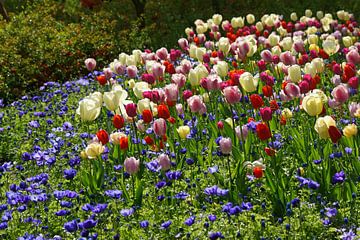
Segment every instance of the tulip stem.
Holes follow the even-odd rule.
[[[231,104],[230,105],[231,115],[232,123],[233,127],[232,125],[233,135],[233,139],[235,146],[237,146],[236,135],[235,126],[235,122],[233,114],[233,108]]]
[[[232,179],[231,173],[230,162],[230,155],[228,155],[227,160],[228,169],[229,173],[230,182],[229,187],[230,185],[230,189],[229,189],[231,193]]]

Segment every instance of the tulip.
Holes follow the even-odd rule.
[[[79,107],[76,112],[79,116],[80,115],[81,120],[86,122],[89,121],[93,121],[99,116],[101,111],[101,107],[98,106],[98,102],[96,102],[96,100],[91,99],[87,99],[85,98],[79,102]]]
[[[359,78],[357,77],[351,77],[348,82],[348,84],[351,88],[356,89],[359,87]]]
[[[329,132],[329,127],[332,126],[336,127],[336,123],[332,117],[330,116],[326,116],[324,117],[320,117],[316,120],[315,127],[314,127],[316,131],[319,135],[320,138],[325,139],[329,138],[330,137]]]
[[[124,119],[121,115],[117,114],[113,117],[113,124],[115,128],[119,129],[123,127],[124,127]]]
[[[255,16],[252,14],[248,14],[246,17],[246,19],[249,24],[253,24],[255,21]]]
[[[127,70],[127,74],[129,78],[135,78],[137,75],[138,70],[136,66],[134,65],[130,66],[128,66],[126,70]]]
[[[186,76],[184,74],[180,73],[176,73],[171,76],[171,82],[176,84],[178,88],[182,88],[185,84],[186,80]]]
[[[92,58],[89,58],[85,60],[85,65],[88,71],[93,71],[95,69],[96,65],[96,60]]]
[[[126,135],[124,133],[120,132],[113,132],[115,133],[111,133],[110,136],[110,140],[113,145],[119,145],[120,143],[120,138],[122,137],[126,137]]]
[[[190,127],[188,126],[179,126],[181,127],[177,128],[177,131],[181,139],[186,139],[186,138],[190,133]]]
[[[232,143],[230,138],[226,138],[222,137],[219,142],[220,150],[223,154],[227,154],[226,155],[231,153],[232,151]]]
[[[341,132],[340,131],[337,127],[333,126],[331,126],[328,128],[328,132],[332,142],[335,143],[337,143],[342,136]]]
[[[300,66],[295,64],[295,65],[290,66],[288,69],[288,76],[291,81],[292,82],[296,83],[300,81],[301,79],[301,70]]]
[[[165,100],[168,102],[176,102],[178,100],[178,96],[179,92],[178,87],[177,85],[173,83],[174,84],[169,84],[164,87],[165,93]]]
[[[239,79],[239,83],[240,82],[242,88],[247,92],[253,92],[257,90],[258,80],[260,80],[256,77],[253,77],[252,73],[246,72],[242,74],[241,75]]]
[[[338,86],[334,88],[331,94],[337,102],[342,103],[346,102],[349,98],[349,93],[348,88],[344,85],[338,85]]]
[[[264,141],[265,140],[269,139],[270,137],[271,139],[271,133],[269,127],[264,123],[260,123],[258,124],[257,124],[256,128],[256,132],[259,139]]]
[[[165,171],[169,169],[170,169],[171,166],[171,162],[167,154],[166,154],[163,153],[159,155],[157,159],[158,162],[161,167],[161,169]]]
[[[177,115],[181,115],[184,114],[183,105],[179,103],[180,104],[176,104],[175,106],[177,114]]]
[[[130,158],[126,158],[124,162],[124,165],[126,172],[132,175],[137,173],[139,170],[140,165],[140,161],[138,160],[134,157],[128,157]]]
[[[119,100],[116,96],[114,92],[105,92],[103,95],[103,100],[107,109],[110,111],[114,111],[118,108],[119,104]]]
[[[215,64],[214,68],[219,76],[222,77],[224,77],[228,75],[228,66],[227,62],[223,61],[218,61],[216,65]]]
[[[152,121],[153,117],[151,110],[147,109],[143,110],[142,114],[142,118],[145,123],[150,123]]]
[[[187,50],[189,47],[189,45],[187,40],[188,39],[182,38],[178,40],[178,43],[182,50]]]
[[[166,60],[168,57],[168,52],[166,48],[162,47],[163,48],[158,49],[156,52],[157,57],[162,60]]]
[[[250,100],[252,105],[254,109],[258,109],[265,104],[264,103],[264,102],[262,98],[257,94],[253,94],[250,96]]]
[[[149,85],[147,82],[140,81],[142,82],[136,82],[133,88],[133,91],[136,97],[139,99],[143,98],[143,92],[148,91],[150,90]]]
[[[230,104],[234,104],[238,102],[240,102],[241,97],[241,93],[238,87],[236,86],[229,86],[225,88],[224,87],[223,93],[227,102]]]
[[[162,118],[158,118],[160,119],[156,119],[153,124],[153,129],[156,135],[158,136],[162,136],[166,135],[166,121]]]
[[[263,121],[270,121],[272,118],[272,112],[270,107],[266,107],[264,108],[260,108],[260,114],[262,118]]]
[[[223,52],[226,55],[230,50],[230,43],[228,38],[222,37],[221,37],[218,42],[218,46],[219,50]]]
[[[241,128],[241,132],[240,130],[240,126],[237,126],[235,129],[236,134],[237,138],[244,141],[244,139],[245,141],[248,135],[248,127],[245,125],[244,124]]]
[[[187,102],[190,108],[191,112],[196,113],[194,112],[199,112],[201,114],[206,112],[206,106],[203,101],[201,97],[197,95],[193,96],[188,99],[187,98]]]
[[[168,108],[165,104],[160,104],[157,109],[158,115],[159,118],[168,119],[170,116],[170,112]]]
[[[295,64],[296,60],[294,56],[292,55],[291,54],[289,51],[287,51],[280,54],[280,60],[286,65],[291,65]]]
[[[214,14],[212,17],[213,23],[217,25],[220,25],[222,21],[223,18],[222,15],[218,14]]]
[[[346,60],[350,63],[356,64],[360,63],[360,55],[358,51],[356,50],[352,50],[346,54]]]
[[[311,116],[316,116],[320,114],[322,112],[323,108],[323,103],[320,97],[316,95],[312,94],[308,94],[310,95],[305,96],[303,100],[302,101],[302,108]]]
[[[306,81],[301,81],[300,83],[299,81],[299,85],[300,91],[303,95],[304,94],[308,92],[309,92],[310,88],[309,83]]]
[[[107,80],[105,75],[100,75],[96,77],[96,79],[99,83],[99,84],[103,86],[104,85],[107,83]]]
[[[120,151],[121,150],[127,150],[128,148],[128,138],[125,134],[124,136],[121,136],[119,140]]]
[[[323,40],[322,46],[324,51],[330,56],[338,52],[339,48],[340,48],[339,44],[338,44],[333,36],[329,36],[324,42]]]
[[[109,137],[108,133],[104,130],[99,130],[96,134],[96,135],[98,139],[102,144],[102,145],[106,145],[109,141]]]
[[[156,62],[156,64],[155,62],[152,66],[152,73],[155,77],[155,78],[159,79],[157,78],[163,77],[165,70],[165,66],[164,66],[161,64]]]
[[[137,113],[137,105],[134,103],[130,103],[125,106],[126,112],[129,117],[136,117]]]
[[[119,75],[123,75],[125,73],[126,67],[125,65],[124,65],[119,62],[117,62],[116,64],[115,62],[114,68],[114,72]]]
[[[350,138],[357,135],[358,131],[357,126],[353,123],[354,124],[350,124],[344,127],[343,132],[344,136],[348,138]]]
[[[101,143],[93,142],[86,147],[85,151],[87,158],[92,159],[94,159],[100,156],[104,151],[104,147]]]
[[[297,85],[293,83],[287,83],[284,90],[285,94],[291,98],[292,99],[300,96],[300,87]]]

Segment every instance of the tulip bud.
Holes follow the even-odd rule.
[[[266,107],[264,108],[260,108],[260,114],[262,118],[263,121],[270,121],[272,118],[272,112],[270,107]]]
[[[134,103],[130,103],[125,106],[126,112],[129,117],[136,117],[137,113],[137,105]]]
[[[162,118],[158,118],[160,119],[156,119],[153,124],[153,129],[156,135],[158,136],[162,136],[166,135],[166,121]]]
[[[130,158],[126,158],[124,162],[124,165],[126,172],[132,175],[137,173],[139,170],[140,165],[140,161],[138,160],[134,157],[128,157]]]
[[[93,71],[95,69],[96,65],[96,60],[92,58],[89,58],[85,60],[85,65],[88,70],[89,71]]]
[[[169,169],[170,169],[171,165],[170,159],[169,159],[168,155],[163,153],[164,154],[160,154],[157,159],[158,162],[161,167],[161,169],[165,171]]]
[[[190,127],[188,126],[180,126],[177,130],[178,133],[181,139],[186,139],[186,138],[190,133]]]
[[[246,140],[246,139],[248,135],[248,127],[245,125],[244,124],[241,128],[241,132],[240,130],[240,126],[237,126],[235,129],[236,134],[237,138],[243,141]]]
[[[100,156],[104,151],[104,147],[101,143],[93,142],[86,147],[85,152],[88,158],[90,159],[94,159]]]
[[[223,138],[225,137],[221,138],[219,142],[220,150],[223,154],[227,154],[226,155],[231,153],[232,151],[232,143],[230,138]]]

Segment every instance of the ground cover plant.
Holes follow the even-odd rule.
[[[88,58],[83,62],[90,73],[77,80],[63,83],[46,82],[37,95],[25,96],[10,104],[0,103],[0,150],[1,162],[0,234],[2,239],[286,239],[357,239],[359,219],[359,175],[360,171],[358,123],[360,108],[358,69],[360,59],[359,28],[353,15],[343,10],[333,14],[307,11],[300,19],[294,12],[286,22],[281,15],[269,14],[257,19],[251,14],[226,20],[218,14],[207,20],[196,20],[193,27],[185,28],[186,37],[178,40],[179,49],[135,50],[130,54],[122,53],[104,69],[98,69],[96,59]]]

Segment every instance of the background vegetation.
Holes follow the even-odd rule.
[[[177,46],[177,39],[184,35],[184,28],[193,25],[194,19],[207,19],[215,13],[221,13],[226,20],[234,16],[244,16],[249,13],[253,13],[258,18],[266,13],[282,13],[287,19],[292,11],[302,15],[305,9],[319,10],[334,13],[341,8],[354,13],[357,18],[360,11],[360,1],[356,0],[343,1],[339,0],[328,1],[328,0],[309,1],[299,0],[286,1],[276,0],[226,0],[222,1],[212,0],[110,0],[106,1],[96,0],[0,0],[1,4],[7,12],[9,18],[0,20],[0,95],[7,103],[15,98],[36,89],[46,81],[58,81],[63,82],[77,77],[86,73],[83,62],[88,56],[96,59],[100,67],[117,57],[120,52],[129,52],[133,49],[149,48],[155,50],[163,46],[169,48]]]

